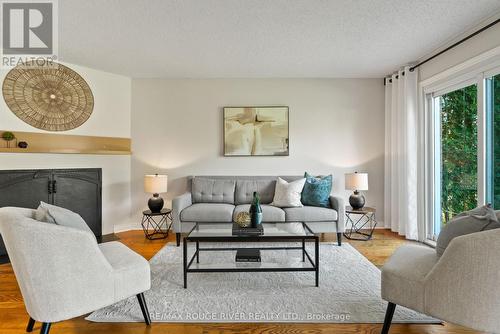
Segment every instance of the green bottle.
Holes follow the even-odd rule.
[[[253,195],[253,199],[252,203],[250,207],[251,225],[251,227],[255,228],[262,223],[262,209],[260,203],[260,197],[258,193],[254,191]]]

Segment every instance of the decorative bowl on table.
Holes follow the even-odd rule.
[[[251,225],[251,218],[249,213],[247,212],[241,212],[236,215],[235,222],[237,224],[241,227],[243,228],[248,227]]]

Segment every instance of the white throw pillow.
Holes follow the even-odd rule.
[[[281,178],[279,176],[276,185],[274,197],[272,205],[279,207],[302,207],[303,205],[301,202],[301,194],[305,183],[307,178],[303,178],[289,183]]]
[[[42,222],[55,224],[55,220],[50,216],[47,209],[41,204],[40,204],[38,208],[36,209],[35,214],[35,220]]]
[[[436,252],[438,256],[441,256],[454,238],[457,237],[469,234],[493,229],[500,228],[500,224],[495,212],[491,207],[484,205],[475,209],[458,214],[442,228],[436,243]]]
[[[40,210],[46,210],[47,220],[49,222],[53,222],[58,225],[64,226],[77,229],[88,232],[95,238],[95,235],[80,215],[70,210],[60,207],[48,204],[42,201],[39,207]]]

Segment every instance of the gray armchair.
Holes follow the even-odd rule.
[[[382,298],[389,302],[382,334],[388,334],[390,325],[396,305],[400,305],[442,320],[481,331],[496,333],[500,333],[500,290],[499,286],[500,278],[500,228],[487,231],[470,234],[454,238],[448,246],[441,258],[437,256],[435,250],[427,247],[415,245],[407,245],[399,248],[382,269]]]
[[[142,257],[119,242],[109,242],[98,245],[92,233],[78,229],[33,220],[35,210],[18,208],[0,208],[0,232],[5,243],[24,301],[27,311],[30,316],[27,331],[31,332],[36,321],[43,322],[40,333],[47,334],[52,323],[76,317],[110,305],[136,294],[146,323],[150,325],[150,318],[143,292],[150,289],[150,264]]]

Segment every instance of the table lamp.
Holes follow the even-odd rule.
[[[168,179],[167,175],[160,175],[156,174],[154,175],[145,175],[144,180],[144,188],[145,192],[153,194],[153,197],[150,198],[148,202],[148,206],[152,213],[157,213],[161,212],[162,208],[163,208],[164,202],[163,198],[158,195],[161,193],[167,193]]]
[[[363,190],[368,190],[368,173],[360,173],[357,172],[353,173],[349,173],[345,174],[345,190],[354,190],[354,192],[349,198],[349,203],[353,209],[358,210],[363,208],[365,204],[365,197],[358,191]]]

